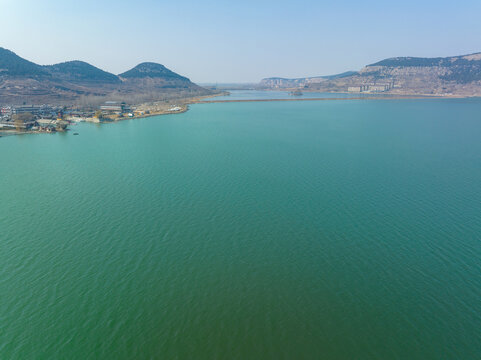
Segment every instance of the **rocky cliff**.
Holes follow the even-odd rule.
[[[397,57],[388,59],[366,66],[358,72],[336,77],[318,77],[299,79],[286,79],[274,84],[268,79],[262,80],[260,87],[275,87],[280,88],[301,87],[306,90],[317,91],[383,92],[394,94],[454,95],[467,96],[481,96],[481,53],[442,58]]]

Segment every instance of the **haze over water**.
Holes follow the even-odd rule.
[[[0,151],[3,155],[0,177],[0,359],[8,359],[366,359],[477,359],[481,351],[481,100],[477,99],[433,100],[371,100],[245,103],[195,105],[185,114],[140,119],[99,126],[82,123],[66,134],[15,136],[0,139]]]

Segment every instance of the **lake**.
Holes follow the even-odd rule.
[[[197,104],[183,114],[147,118],[102,125],[80,124],[67,133],[0,137],[2,159],[0,185],[0,359],[478,359],[481,352],[481,99],[425,99],[421,100],[368,100]],[[232,94],[243,99],[257,94]]]

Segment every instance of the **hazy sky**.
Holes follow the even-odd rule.
[[[0,46],[7,48],[28,59],[41,64],[50,64],[74,59],[83,60],[110,72],[120,73],[143,61],[159,62],[197,82],[258,82],[261,78],[271,76],[294,77],[325,75],[359,69],[364,65],[392,56],[447,56],[481,51],[481,0],[436,1],[432,0],[401,0],[394,2],[386,0],[343,1],[303,0],[245,0],[241,1],[187,0],[166,1],[142,0],[131,1],[119,0],[0,0]]]

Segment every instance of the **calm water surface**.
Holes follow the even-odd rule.
[[[241,100],[264,99],[275,99],[318,98],[340,98],[363,97],[367,97],[375,95],[378,96],[383,96],[378,94],[340,93],[312,92],[303,92],[302,95],[298,95],[294,96],[289,93],[291,92],[283,91],[277,91],[241,90],[228,90],[229,95],[223,96],[219,96],[207,99],[205,100]]]
[[[408,100],[209,104],[194,106],[185,114],[127,121],[105,125],[80,124],[73,129],[81,135],[64,134],[23,136],[0,138],[0,183],[0,359],[480,359],[481,350],[481,100]]]

